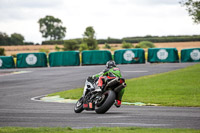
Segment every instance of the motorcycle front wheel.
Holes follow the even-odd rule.
[[[75,113],[80,113],[84,110],[83,107],[83,97],[81,97],[77,102],[75,105],[74,110]]]
[[[103,92],[102,99],[101,100],[97,102],[95,112],[99,114],[103,114],[107,112],[114,103],[115,101],[116,95],[114,91],[110,90],[106,91],[104,94]]]

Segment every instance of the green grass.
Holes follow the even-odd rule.
[[[126,80],[127,86],[125,89],[125,93],[123,97],[123,101],[130,102],[139,102],[150,103],[159,104],[163,106],[188,106],[199,107],[200,105],[200,64],[197,64],[186,68],[173,71],[160,74],[146,76],[138,78],[130,79]],[[75,89],[67,91],[55,93],[48,96],[56,95],[59,95],[64,98],[77,99],[81,97],[83,92],[83,89],[79,88],[80,89]]]
[[[127,133],[200,133],[200,130],[190,129],[169,129],[151,128],[141,128],[131,127],[119,128],[121,127],[109,128],[105,127],[97,128],[96,127],[87,129],[72,129],[68,127],[64,128],[52,128],[48,127],[36,128],[31,128],[13,127],[3,127],[1,128],[0,129],[0,133],[112,133],[110,132],[117,133],[122,133],[120,132]]]
[[[47,95],[50,96],[54,96],[58,95],[63,98],[68,99],[78,99],[82,96],[83,92],[83,88],[78,88],[76,89],[68,90],[66,91],[58,92],[51,94]]]
[[[134,79],[127,80],[127,86],[125,95],[123,96],[123,100],[129,102],[139,102],[150,103],[154,103],[167,106],[200,106],[200,64],[196,64],[196,65],[185,68],[165,73],[154,75],[147,76]]]

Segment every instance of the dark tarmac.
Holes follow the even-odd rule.
[[[75,114],[73,110],[75,104],[40,102],[31,100],[31,98],[56,92],[85,86],[84,85],[85,79],[89,76],[97,73],[103,70],[105,68],[104,64],[99,66],[62,67],[46,68],[33,68],[0,70],[0,127],[10,126],[29,127],[66,127],[79,128],[102,127],[116,127],[120,126],[125,127],[131,126],[138,127],[149,127],[172,128],[189,128],[200,129],[200,108],[194,107],[172,107],[138,106],[132,106],[124,105],[120,108],[115,108],[114,106],[105,114],[97,114],[94,112],[84,112],[80,114]],[[157,73],[162,73],[186,67],[195,64],[193,63],[163,63],[161,64],[143,64],[121,65],[117,66],[121,69],[123,75],[126,79],[140,77],[140,76],[149,75]],[[22,71],[22,73],[15,73],[20,71]],[[13,74],[14,70],[15,74]]]

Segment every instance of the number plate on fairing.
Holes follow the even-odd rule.
[[[83,108],[86,110],[94,110],[95,108],[95,104],[91,102],[83,104]]]

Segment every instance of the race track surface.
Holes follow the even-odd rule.
[[[9,126],[32,127],[42,127],[46,126],[51,127],[61,127],[84,128],[108,126],[109,127],[119,126],[128,127],[128,126],[147,127],[174,128],[191,128],[200,129],[200,108],[186,107],[164,107],[142,106],[130,106],[124,105],[120,108],[115,108],[114,106],[105,114],[97,114],[94,112],[85,111],[80,114],[75,114],[73,110],[75,104],[54,103],[40,102],[31,100],[31,98],[51,93],[75,88],[79,87],[83,87],[86,78],[89,76],[99,72],[105,68],[105,66],[101,65],[99,66],[64,67],[46,68],[36,68],[16,69],[0,70],[0,127]],[[161,64],[143,64],[123,65],[119,65],[123,75],[126,79],[165,72],[186,67],[194,64],[192,63],[165,63]]]

